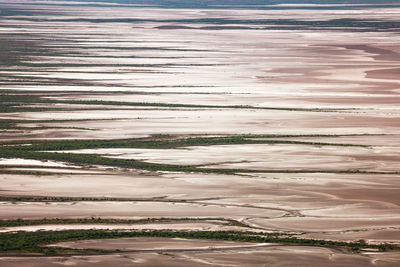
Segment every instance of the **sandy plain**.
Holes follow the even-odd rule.
[[[353,136],[331,137],[316,136],[273,139],[367,145],[350,147],[286,144],[253,144],[196,146],[170,149],[106,148],[83,150],[78,152],[164,164],[197,164],[209,168],[239,168],[253,170],[291,170],[299,173],[243,173],[232,175],[130,170],[77,166],[64,162],[46,162],[23,159],[1,159],[2,170],[44,171],[53,175],[0,173],[0,195],[6,197],[26,196],[124,198],[124,201],[100,201],[38,202],[5,200],[0,203],[0,218],[5,219],[75,218],[80,217],[130,218],[188,217],[236,219],[260,230],[293,233],[309,238],[352,241],[363,239],[372,243],[400,243],[399,174],[321,173],[300,173],[306,170],[357,170],[380,172],[399,172],[400,120],[400,54],[398,29],[384,29],[369,25],[349,27],[334,25],[330,20],[351,19],[395,22],[400,13],[399,7],[315,10],[311,9],[258,10],[242,9],[166,9],[153,7],[115,6],[56,6],[45,2],[32,5],[28,3],[0,1],[2,7],[23,11],[33,10],[31,17],[23,14],[1,16],[0,34],[4,40],[43,50],[24,54],[19,65],[1,65],[1,91],[37,95],[50,100],[87,100],[157,103],[151,106],[109,105],[100,102],[96,104],[31,104],[35,106],[66,108],[60,111],[0,112],[0,120],[18,120],[19,129],[1,129],[0,140],[51,140],[140,138],[160,134],[171,134],[178,138],[196,135],[273,134],[353,134]],[[281,246],[215,251],[175,252],[166,256],[159,251],[145,253],[66,257],[0,257],[0,266],[51,266],[68,265],[89,266],[130,265],[201,266],[209,265],[232,266],[311,266],[396,266],[399,260],[399,252],[349,254],[329,248]],[[2,228],[1,231],[105,228],[114,229],[136,229],[217,230],[229,228],[213,221],[208,222],[138,225],[47,225]],[[275,25],[279,20],[320,21],[328,25]],[[215,22],[204,22],[203,18],[235,20],[215,26]],[[160,104],[211,105],[216,107],[156,106]],[[144,239],[131,245],[146,247],[154,240]],[[170,246],[176,248],[180,243],[170,239]],[[225,108],[232,105],[245,107]]]
[[[348,254],[342,254],[339,252],[324,248],[306,247],[298,247],[270,246],[272,248],[240,249],[222,251],[200,252],[178,252],[158,253],[154,252],[144,253],[121,253],[114,255],[90,256],[56,257],[25,257],[21,258],[15,257],[5,257],[0,260],[9,266],[20,266],[26,264],[33,266],[57,266],[64,265],[93,266],[108,266],[111,264],[117,264],[120,266],[130,266],[134,265],[153,266],[159,265],[166,266],[208,266],[212,265],[217,266],[265,266],[265,264],[272,266],[349,266],[396,266],[399,259],[398,254],[392,253],[365,253],[360,255]]]

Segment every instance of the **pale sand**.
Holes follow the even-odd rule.
[[[56,246],[72,248],[90,248],[110,250],[114,250],[118,249],[123,251],[130,250],[148,251],[161,250],[184,250],[191,249],[198,250],[218,248],[232,249],[236,248],[265,246],[268,244],[262,243],[255,243],[238,242],[214,240],[203,240],[176,238],[165,238],[139,237],[137,238],[105,239],[101,240],[88,240],[68,242],[63,242],[57,243],[51,246]]]
[[[144,202],[60,202],[44,203],[24,202],[12,203],[0,202],[1,212],[0,219],[22,218],[27,219],[38,219],[43,217],[52,218],[102,217],[107,218],[148,218],[169,217],[174,218],[197,217],[222,217],[239,219],[244,217],[260,215],[264,217],[274,217],[284,215],[283,211],[241,207],[223,207],[214,205],[182,203],[166,203]]]
[[[48,225],[28,226],[6,227],[0,228],[0,232],[10,232],[23,231],[27,232],[44,231],[53,231],[76,230],[89,230],[93,229],[104,230],[179,230],[202,231],[243,231],[248,229],[246,228],[231,226],[227,226],[225,222],[215,221],[206,221],[202,222],[190,221],[184,221],[182,222],[176,221],[161,223],[163,222],[158,223],[154,222],[148,223],[126,224],[66,224]]]
[[[379,226],[374,229],[368,229],[368,228],[361,230],[351,231],[353,230],[341,231],[336,231],[321,233],[308,233],[301,236],[307,238],[318,238],[351,242],[351,241],[363,239],[369,243],[381,244],[382,243],[388,243],[399,244],[398,240],[400,239],[400,232],[398,227],[390,227],[379,229]]]
[[[280,246],[271,246],[260,248],[235,249],[223,251],[214,251],[206,252],[202,251],[188,252],[178,252],[158,253],[154,252],[142,253],[122,253],[111,255],[89,256],[57,257],[43,257],[39,258],[31,257],[25,257],[21,258],[13,257],[6,257],[0,258],[0,261],[12,267],[17,266],[26,265],[38,267],[67,265],[90,266],[97,266],[104,267],[112,265],[125,266],[190,266],[208,266],[212,265],[233,266],[325,266],[346,266],[350,267],[363,266],[380,266],[391,267],[397,266],[399,259],[399,254],[391,252],[379,253],[350,254],[326,248],[320,248],[301,246],[302,247],[292,246],[288,247]]]
[[[25,165],[32,166],[51,167],[70,167],[72,166],[68,165],[52,161],[47,161],[31,160],[18,158],[14,158],[10,159],[0,158],[0,165],[14,165],[18,166],[19,165],[23,166]]]
[[[338,231],[346,230],[384,228],[392,227],[399,228],[400,226],[400,217],[390,217],[382,219],[378,218],[327,218],[293,217],[287,217],[289,218],[267,219],[254,219],[248,220],[252,225],[267,228],[288,231],[296,231],[300,232],[303,231],[312,232],[329,231],[331,230]]]

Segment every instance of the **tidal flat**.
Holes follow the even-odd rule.
[[[167,1],[57,1],[0,0],[0,266],[7,266],[277,266],[397,266],[400,261],[400,25],[400,5],[394,1],[323,1],[314,1],[310,4],[283,0],[267,5],[262,1],[223,1]]]

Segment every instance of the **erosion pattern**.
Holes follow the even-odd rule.
[[[0,0],[0,266],[133,266],[398,266],[400,234],[400,45],[400,5],[392,1],[368,1],[368,5],[330,2],[326,5],[290,3],[269,5],[248,1],[228,1],[224,6],[212,1],[171,1],[166,4],[160,1],[12,1]]]

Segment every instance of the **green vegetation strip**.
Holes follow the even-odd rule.
[[[88,128],[76,127],[48,126],[36,126],[34,127],[20,126],[20,124],[35,124],[42,123],[40,124],[47,123],[67,123],[76,122],[99,121],[105,121],[122,120],[125,118],[115,118],[109,119],[105,118],[103,119],[60,119],[38,120],[22,120],[4,119],[0,119],[0,130],[3,129],[8,129],[6,130],[14,129],[18,130],[23,129],[21,130],[30,129],[51,129],[55,128],[62,129],[71,129],[90,130],[92,130]],[[57,111],[65,111],[65,109],[60,109]],[[21,108],[25,110],[25,107]],[[46,109],[47,112],[50,109]],[[50,110],[54,111],[54,109]],[[16,109],[20,110],[19,108]]]
[[[79,171],[83,169],[65,166],[62,167],[58,166],[25,165],[9,164],[6,165],[0,165],[0,174],[13,174],[32,175],[36,175],[41,176],[45,175],[48,176],[52,175],[69,174],[76,174],[76,171],[80,172]],[[94,171],[95,175],[100,175],[99,171]],[[91,174],[86,170],[85,174]],[[0,195],[0,200],[3,199]],[[49,171],[50,168],[53,171]],[[0,154],[1,156],[1,151]]]
[[[56,152],[41,152],[12,149],[15,147],[6,148],[2,147],[0,151],[0,158],[19,158],[41,160],[52,160],[71,163],[89,165],[94,165],[107,166],[131,169],[137,169],[151,171],[161,171],[184,172],[212,173],[221,174],[255,173],[329,173],[352,174],[356,173],[367,174],[400,174],[400,172],[380,172],[356,170],[274,170],[264,170],[242,169],[203,168],[195,165],[180,165],[166,164],[143,162],[130,159],[125,159],[109,158],[91,154],[58,153]]]
[[[152,138],[113,139],[97,140],[30,140],[18,141],[0,142],[0,148],[6,146],[24,144],[31,144],[28,146],[13,146],[12,149],[17,150],[43,151],[60,150],[84,149],[105,148],[138,148],[161,149],[166,149],[190,146],[219,145],[252,144],[293,144],[306,145],[329,146],[341,146],[364,147],[368,147],[367,145],[357,144],[335,143],[300,141],[288,140],[270,140],[274,138],[285,138],[296,137],[300,138],[305,137],[339,137],[332,135],[243,135],[231,136],[209,137],[194,137],[174,139],[173,137],[160,135]],[[272,138],[269,140],[264,140],[268,138]]]
[[[153,237],[176,238],[201,239],[224,240],[244,242],[265,243],[271,242],[294,245],[301,245],[331,247],[345,248],[355,252],[365,248],[379,249],[381,251],[400,249],[398,246],[386,244],[367,244],[364,242],[347,242],[309,239],[301,239],[294,237],[281,237],[274,234],[256,234],[252,232],[228,231],[174,231],[162,230],[140,231],[119,231],[97,230],[71,230],[69,231],[45,232],[44,231],[30,232],[4,233],[0,234],[0,252],[16,252],[20,253],[24,252],[50,254],[60,254],[65,253],[66,249],[55,247],[43,247],[46,245],[67,241],[102,239],[116,238],[139,237]],[[88,250],[82,250],[70,249],[69,252],[72,252],[84,254]],[[115,250],[97,251],[100,253],[109,253],[116,252]],[[95,253],[95,250],[90,251]]]
[[[131,220],[133,219],[113,219],[107,218],[93,217],[91,218],[75,218],[71,219],[67,218],[47,218],[36,220],[26,220],[22,219],[8,220],[0,220],[0,227],[32,226],[34,225],[75,224],[137,224],[162,222],[182,222],[205,221],[221,221],[226,223],[227,225],[232,226],[249,227],[249,226],[236,220],[231,219],[219,218],[167,218],[163,217],[159,218],[150,218]]]
[[[1,106],[0,107],[0,113],[4,113],[21,112],[46,112],[65,111],[69,111],[72,109],[62,108],[42,107],[32,107],[17,105],[2,105],[4,104],[0,102]],[[82,110],[84,109],[79,109]]]
[[[298,111],[326,112],[342,110],[352,110],[350,109],[330,109],[308,108],[294,108],[272,107],[259,107],[247,105],[227,105],[223,106],[215,105],[186,104],[166,103],[157,103],[135,102],[130,102],[110,101],[90,100],[41,100],[40,103],[45,103],[48,101],[48,103],[71,104],[90,105],[101,105],[124,106],[128,106],[151,107],[155,106],[158,107],[165,107],[188,108],[209,108],[236,109],[247,109],[270,110]]]
[[[20,175],[30,175],[43,176],[58,175],[61,173],[51,172],[40,171],[22,170],[10,170],[1,168],[0,170],[0,174]],[[69,174],[67,173],[62,173],[65,174]],[[1,196],[0,198],[1,200]]]
[[[176,199],[154,198],[147,198],[149,199],[141,198],[143,199],[137,198],[126,198],[104,197],[75,197],[41,196],[0,196],[0,201],[21,202],[19,201],[30,202],[64,202],[87,201],[95,201],[99,202],[104,201],[129,202],[149,202],[153,201],[160,202],[188,202],[184,199]]]
[[[38,108],[20,106],[23,104],[68,104],[89,105],[124,106],[147,107],[156,107],[179,108],[201,108],[234,109],[246,109],[269,110],[299,111],[316,112],[333,112],[351,110],[355,109],[337,109],[301,108],[267,107],[259,107],[247,105],[228,105],[224,106],[214,105],[187,104],[163,103],[130,102],[111,101],[89,100],[62,100],[43,98],[37,95],[4,94],[0,94],[0,103],[2,103],[2,107],[0,108],[0,112],[15,112],[19,110],[24,111],[34,111]],[[46,108],[41,108],[45,111],[46,111]]]

